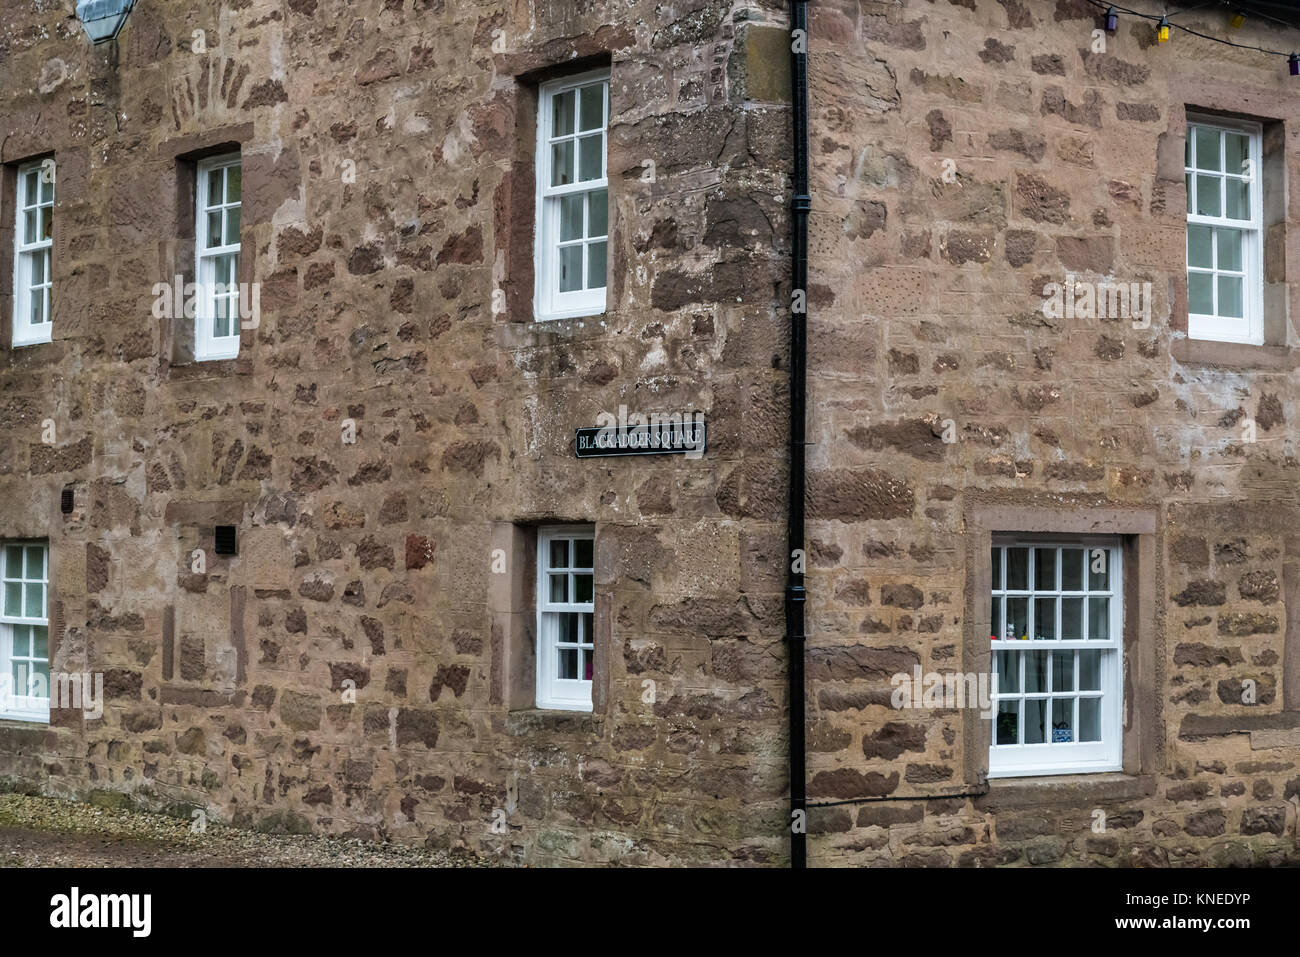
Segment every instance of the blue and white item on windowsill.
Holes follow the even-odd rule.
[[[1054,726],[1052,732],[1052,743],[1072,743],[1072,730],[1066,723],[1062,722]]]

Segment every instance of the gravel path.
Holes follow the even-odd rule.
[[[494,863],[422,848],[307,835],[267,835],[209,823],[204,833],[192,833],[191,823],[167,816],[103,808],[81,803],[15,794],[0,794],[0,867],[364,867],[484,867]]]

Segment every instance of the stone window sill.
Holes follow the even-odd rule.
[[[1155,778],[1145,775],[1131,775],[1120,772],[1106,772],[1096,774],[1047,776],[1028,778],[997,778],[988,780],[988,793],[974,800],[975,806],[982,810],[1044,806],[1061,806],[1080,807],[1102,802],[1132,800],[1153,794],[1155,790]]]
[[[1185,338],[1174,340],[1171,344],[1172,357],[1181,363],[1240,369],[1289,370],[1300,366],[1299,352],[1286,346],[1268,345],[1257,345]]]
[[[507,713],[505,727],[506,733],[512,736],[524,736],[539,732],[546,732],[566,734],[588,734],[599,735],[603,728],[603,716],[587,712],[560,711],[539,709],[526,709]]]
[[[498,337],[502,344],[510,348],[543,347],[559,342],[592,340],[603,338],[609,334],[611,315],[608,311],[589,316],[540,320],[533,317],[530,302],[528,319],[521,321],[502,323]]]

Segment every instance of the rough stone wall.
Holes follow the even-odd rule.
[[[906,0],[812,6],[813,193],[810,394],[810,800],[849,803],[810,811],[811,859],[820,864],[931,866],[1265,864],[1297,859],[1295,797],[1300,791],[1300,688],[1285,679],[1300,663],[1293,597],[1297,552],[1295,329],[1300,251],[1293,229],[1299,166],[1296,87],[1282,60],[1176,35],[1157,47],[1152,24],[1125,17],[1101,54],[1090,47],[1099,11],[1079,0]],[[1126,593],[1127,619],[1143,636],[1125,655],[1125,774],[983,786],[979,729],[955,711],[893,711],[888,680],[897,672],[964,672],[988,665],[985,605],[974,568],[990,532],[974,516],[989,509],[1035,509],[1060,531],[1080,514],[1120,523],[1151,515],[1150,529],[1133,535],[1144,579]],[[1267,346],[1203,346],[1186,339],[1184,107],[1219,109],[1269,120],[1265,138],[1282,141],[1290,193],[1285,218],[1268,232],[1266,280],[1281,292],[1268,308],[1275,326]],[[1039,310],[1044,285],[1067,275],[1152,283],[1155,301],[1149,329],[1122,319],[1052,319]],[[1242,41],[1287,51],[1300,36],[1255,28]],[[1219,11],[1184,14],[1179,21],[1212,34],[1226,29]],[[1246,678],[1258,685],[1255,704],[1241,701]],[[1094,808],[1106,812],[1106,831],[1093,833]]]
[[[54,343],[0,354],[0,537],[48,537],[51,545],[53,670],[105,672],[108,702],[102,720],[57,712],[50,727],[1,723],[0,778],[50,793],[209,815],[244,825],[427,843],[539,863],[779,863],[786,853],[782,616],[785,329],[777,287],[784,272],[788,81],[783,11],[745,3],[455,2],[451,0],[147,0],[136,7],[115,49],[89,47],[66,1],[45,0],[0,11],[1,160],[9,164],[51,152],[57,160]],[[603,318],[534,325],[520,267],[531,255],[530,91],[546,68],[598,63],[612,60],[610,303]],[[594,715],[564,717],[513,707],[505,689],[532,680],[506,671],[517,658],[489,610],[495,530],[550,521],[596,523],[601,687]],[[237,141],[245,163],[241,279],[261,283],[261,320],[233,362],[185,363],[185,325],[152,317],[152,286],[188,269],[184,158]],[[705,411],[711,446],[703,459],[574,460],[572,430],[623,404],[637,412]],[[213,554],[213,526],[238,525],[238,557]],[[523,562],[504,571],[508,589],[532,589]],[[74,513],[59,513],[63,487],[74,488]],[[356,444],[341,443],[343,420],[357,422]],[[507,810],[508,833],[492,833],[495,810]],[[193,550],[206,550],[206,573],[192,572]],[[55,420],[56,443],[41,443],[44,420]],[[12,221],[10,193],[0,200],[0,221]]]

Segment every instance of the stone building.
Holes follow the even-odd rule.
[[[789,864],[792,841],[816,865],[1273,864],[1297,859],[1295,798],[1300,791],[1300,628],[1285,612],[1300,586],[1292,307],[1300,244],[1288,231],[1300,99],[1285,57],[1227,45],[1123,13],[1113,32],[1090,0],[857,0],[809,7],[810,284],[791,289],[792,39],[786,4],[451,0],[137,0],[116,39],[92,46],[69,0],[37,0],[0,10],[0,262],[0,458],[0,666],[12,676],[0,719],[0,781],[54,795],[211,817],[243,826],[421,843],[532,864]],[[807,496],[806,817],[791,836],[786,617],[791,302],[807,298]],[[575,430],[656,414],[689,421],[702,412],[707,444],[657,455],[575,455]],[[1300,26],[1208,9],[1174,14],[1175,25],[1277,52],[1300,46]],[[1000,674],[988,708],[938,692],[987,689],[990,669]]]

